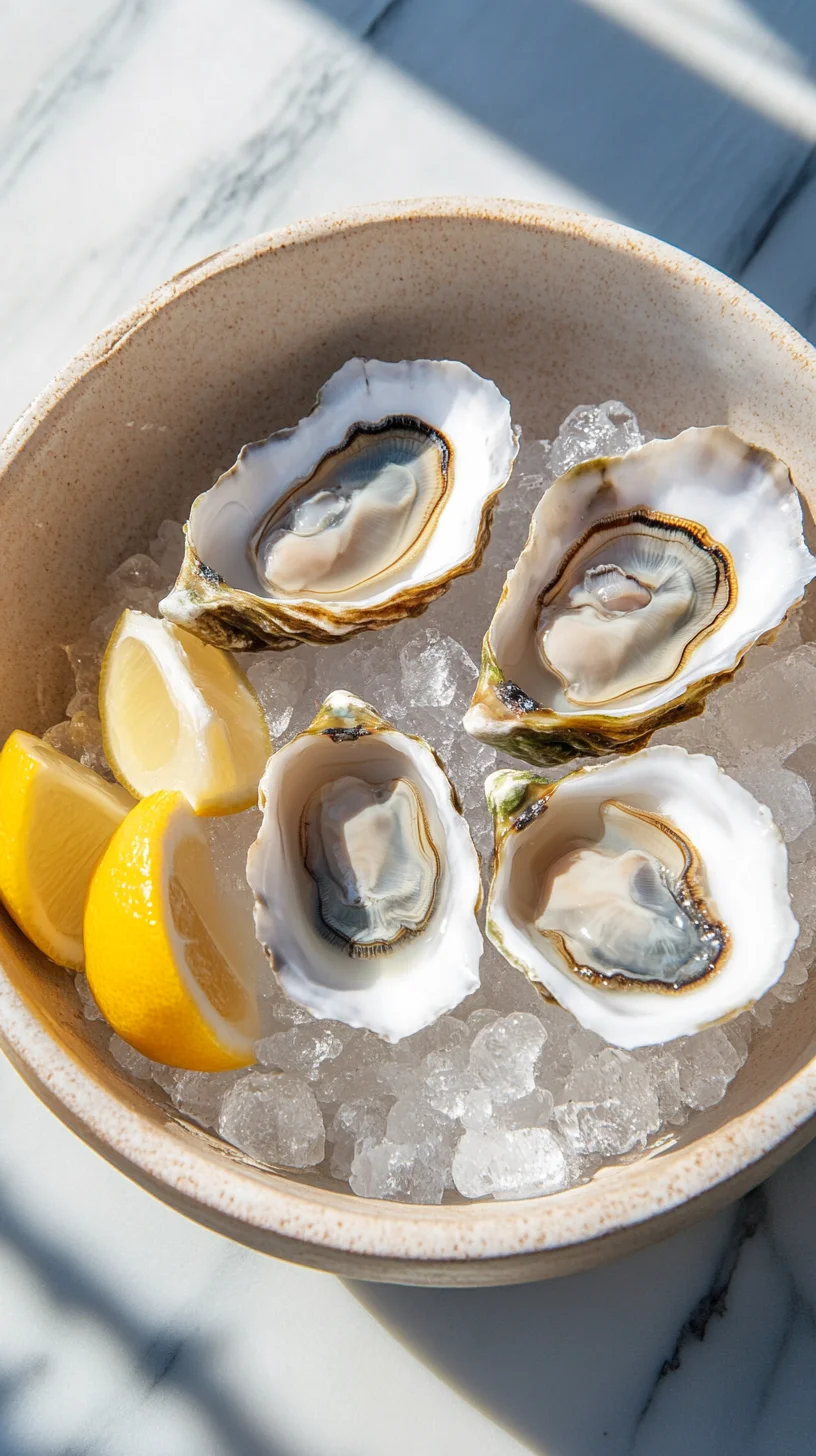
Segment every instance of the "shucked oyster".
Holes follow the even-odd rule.
[[[798,932],[787,890],[787,853],[769,811],[704,755],[690,755],[679,747],[659,746],[606,764],[590,766],[551,783],[528,771],[500,771],[485,786],[494,818],[496,860],[487,913],[487,934],[504,956],[535,984],[609,1042],[627,1048],[665,1042],[733,1017],[762,996],[780,978]]]
[[[342,691],[328,697],[309,728],[270,758],[259,790],[264,823],[248,856],[247,877],[255,897],[256,935],[288,995],[315,1015],[365,1027],[394,1042],[426,1026],[478,988],[482,938],[475,918],[482,898],[478,857],[448,780],[434,754],[422,740],[397,731],[366,704]]]
[[[174,591],[160,604],[164,615],[221,648],[288,647],[301,640],[324,644],[422,612],[457,576],[477,568],[487,543],[494,500],[509,477],[518,447],[508,404],[494,384],[457,362],[421,360],[393,363],[352,358],[321,390],[314,410],[295,427],[243,448],[234,466],[193,503],[187,527],[185,559]]]
[[[533,515],[527,543],[507,582],[484,643],[481,675],[464,726],[475,736],[530,761],[544,763],[642,746],[658,726],[701,710],[706,694],[731,675],[751,645],[778,626],[816,572],[803,538],[801,504],[786,467],[769,452],[747,444],[724,427],[687,430],[673,440],[652,442],[623,456],[591,461],[567,472],[546,492]]]

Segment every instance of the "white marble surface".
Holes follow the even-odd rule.
[[[470,191],[566,202],[620,217],[688,248],[742,278],[807,333],[816,325],[816,264],[813,257],[816,9],[805,0],[325,0],[314,6],[283,0],[4,0],[0,27],[0,429],[94,332],[169,273],[229,242],[301,215],[390,196]],[[816,1451],[816,1151],[807,1151],[742,1204],[673,1241],[590,1275],[511,1290],[437,1292],[354,1285],[262,1258],[206,1233],[156,1203],[73,1139],[0,1062],[0,1456],[415,1456],[511,1456],[529,1450],[551,1456],[803,1456]]]

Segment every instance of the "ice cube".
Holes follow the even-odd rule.
[[[645,1066],[653,1081],[657,1094],[661,1119],[676,1126],[685,1120],[685,1103],[680,1084],[678,1054],[672,1049],[675,1043],[667,1046],[645,1047],[634,1052],[633,1056]]]
[[[751,749],[769,749],[782,761],[814,737],[813,703],[816,698],[816,647],[807,643],[781,659],[775,655],[761,670],[750,675],[737,675],[732,683],[720,688],[709,704],[715,705],[723,738],[719,748],[728,748],[739,756]]]
[[[107,578],[106,585],[112,605],[120,606],[122,610],[132,605],[135,599],[142,599],[140,594],[146,593],[154,597],[162,593],[165,585],[165,576],[153,558],[140,552],[124,560]]]
[[[174,584],[183,560],[185,538],[183,524],[166,518],[161,524],[156,537],[150,544],[150,554],[157,565],[167,590]]]
[[[660,1111],[657,1090],[647,1067],[618,1048],[607,1047],[588,1060],[568,1078],[565,1089],[565,1102],[555,1108],[555,1116],[559,1127],[576,1152],[613,1157],[644,1146],[648,1138],[660,1125]]]
[[[535,1068],[548,1034],[539,1018],[524,1012],[515,1012],[483,1028],[474,1039],[470,1055],[470,1068],[490,1091],[494,1102],[510,1101],[532,1091],[535,1085]]]
[[[312,1091],[306,1082],[290,1074],[256,1070],[243,1075],[227,1093],[222,1102],[218,1120],[218,1131],[226,1140],[258,1161],[295,1168],[312,1166],[322,1161],[324,1154],[324,1127],[321,1113]]]
[[[692,1108],[703,1109],[717,1104],[724,1096],[728,1086],[740,1068],[744,1059],[722,1028],[712,1028],[677,1042],[680,1084],[685,1103]]]
[[[353,1191],[363,1197],[396,1200],[413,1203],[437,1204],[441,1202],[450,1174],[450,1153],[424,1144],[401,1145],[388,1140],[376,1141],[366,1138],[357,1147],[351,1167],[350,1184]]]
[[[255,1048],[258,1061],[264,1065],[300,1075],[313,1082],[318,1076],[324,1063],[336,1060],[348,1038],[348,1030],[341,1025],[310,1019],[308,1023],[296,1025],[286,1032],[278,1032],[259,1041]]]
[[[803,946],[800,952],[798,945],[790,956],[782,976],[773,988],[773,993],[780,1001],[789,1002],[797,999],[808,977],[814,952],[808,947]]]
[[[213,1128],[217,1126],[222,1104],[227,1093],[246,1073],[242,1071],[229,1071],[218,1073],[179,1071],[176,1075],[170,1093],[173,1103],[184,1114],[206,1128]]]
[[[99,641],[88,638],[67,646],[65,652],[74,675],[77,692],[86,692],[93,695],[97,695],[101,663],[104,647]]]
[[[431,1106],[449,1117],[460,1117],[466,1104],[466,1099],[476,1085],[476,1078],[469,1065],[469,1046],[455,1044],[447,1048],[432,1052],[424,1059],[423,1068],[425,1094]]]
[[[356,1030],[351,1034],[336,1057],[322,1063],[313,1086],[316,1096],[321,1103],[332,1105],[366,1096],[381,1098],[386,1089],[382,1074],[385,1068],[391,1065],[392,1060],[388,1044],[375,1034],[366,1030]]]
[[[82,1005],[83,1014],[86,1019],[90,1021],[104,1020],[103,1014],[98,1007],[84,972],[78,972],[74,977],[74,985]]]
[[[342,1179],[348,1179],[357,1147],[366,1139],[372,1142],[379,1142],[385,1138],[388,1103],[382,1100],[360,1098],[340,1104],[328,1128],[327,1139],[332,1146],[330,1168],[332,1175]]]
[[[447,1147],[452,1155],[457,1130],[455,1121],[430,1103],[424,1095],[424,1087],[416,1092],[396,1100],[388,1113],[386,1135],[391,1142],[404,1145],[421,1144],[438,1148]]]
[[[733,775],[757,799],[769,808],[776,824],[786,841],[796,840],[815,820],[814,807],[809,786],[805,779],[780,764],[776,749],[752,749],[738,757],[733,767]]]
[[[562,424],[550,452],[548,464],[554,479],[581,462],[601,456],[617,455],[642,445],[643,439],[637,419],[631,410],[619,401],[608,401],[598,406],[585,405],[574,408]]]
[[[140,1081],[152,1080],[169,1092],[175,1084],[176,1070],[163,1064],[155,1062],[143,1055],[114,1033],[110,1036],[109,1046],[111,1057],[131,1076]]]
[[[308,681],[307,662],[301,652],[268,652],[255,655],[247,668],[247,675],[258,697],[264,712],[271,737],[277,738],[283,735],[289,727],[295,710],[306,689]]]
[[[478,676],[476,665],[459,642],[449,636],[441,636],[437,628],[427,628],[420,636],[403,648],[400,654],[401,680],[404,702],[421,706],[448,706],[458,697],[464,706],[468,703]]]
[[[514,1101],[502,1104],[496,1108],[495,1115],[497,1124],[507,1129],[518,1129],[545,1125],[551,1118],[554,1106],[554,1095],[548,1090],[535,1087],[533,1091]]]
[[[452,1165],[453,1180],[457,1190],[469,1199],[487,1196],[524,1198],[557,1191],[565,1185],[567,1176],[567,1162],[558,1141],[551,1131],[542,1127],[528,1127],[519,1129],[468,1130],[462,1136],[457,1146]]]

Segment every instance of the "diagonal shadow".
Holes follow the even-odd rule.
[[[731,1268],[731,1253],[745,1236],[743,1206],[739,1205],[665,1242],[591,1272],[534,1284],[471,1290],[441,1290],[347,1283],[352,1294],[396,1336],[436,1372],[491,1417],[544,1456],[597,1456],[601,1436],[605,1456],[624,1456],[638,1420],[674,1351],[693,1311],[720,1312],[723,1272]]]
[[[751,0],[750,11],[757,15],[799,54],[812,72],[816,58],[816,25],[811,0]]]
[[[374,51],[546,168],[595,198],[621,219],[670,241],[737,277],[774,221],[794,201],[813,151],[809,142],[626,28],[624,6],[620,21],[575,0],[443,0],[311,0],[314,6],[348,29]],[[816,51],[816,5],[762,0],[769,30],[789,20],[794,42],[809,55]],[[803,67],[795,72],[798,85],[816,92]]]
[[[291,1456],[290,1448],[281,1439],[257,1428],[240,1409],[218,1375],[218,1351],[211,1342],[172,1329],[156,1330],[134,1316],[116,1297],[112,1289],[91,1275],[71,1254],[31,1228],[19,1215],[5,1189],[0,1186],[0,1240],[11,1246],[18,1257],[27,1264],[54,1304],[65,1310],[91,1317],[123,1346],[143,1380],[152,1388],[166,1382],[187,1399],[208,1422],[231,1456]],[[0,1381],[0,1456],[19,1456],[4,1422],[4,1412],[22,1382],[36,1377],[37,1371],[25,1369]],[[26,1456],[34,1456],[26,1445]]]
[[[0,1456],[38,1456],[28,1440],[24,1445],[19,1444],[9,1429],[6,1417],[6,1412],[23,1387],[40,1373],[43,1362],[35,1361],[24,1365],[12,1374],[0,1378]]]
[[[633,1452],[671,1456],[744,1456],[744,1452],[806,1455],[813,1447],[814,1393],[810,1373],[816,1341],[816,1224],[816,1140],[736,1206],[663,1243],[595,1271],[542,1284],[482,1290],[431,1290],[348,1284],[355,1297],[443,1379],[544,1456],[632,1456]]]

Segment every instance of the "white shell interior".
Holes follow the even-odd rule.
[[[599,467],[583,466],[555,482],[535,510],[527,542],[491,624],[490,641],[502,672],[545,708],[573,719],[599,714],[598,703],[583,704],[569,700],[559,679],[545,668],[536,646],[539,595],[556,575],[567,552],[589,527],[607,516],[641,507],[699,524],[731,555],[737,582],[736,603],[688,653],[669,679],[604,701],[603,716],[618,719],[671,704],[702,678],[732,670],[753,642],[780,623],[816,572],[816,562],[804,543],[800,499],[782,463],[746,450],[745,444],[726,427],[690,428],[673,439],[655,441]]]
[[[389,728],[347,741],[336,741],[321,732],[304,732],[271,757],[259,789],[264,821],[248,857],[247,876],[254,894],[256,934],[288,995],[316,1016],[367,1028],[394,1042],[425,1027],[477,989],[483,941],[475,916],[480,896],[479,860],[466,822],[454,805],[450,784],[427,744]],[[377,785],[405,778],[415,787],[440,864],[433,910],[423,930],[385,955],[357,960],[328,942],[316,925],[316,886],[303,861],[301,822],[304,806],[323,785],[346,775]],[[365,707],[345,693],[332,693],[325,706],[338,713]]]
[[[393,597],[397,581],[400,591],[445,577],[471,557],[480,532],[485,505],[507,480],[518,448],[508,403],[494,384],[457,361],[412,360],[393,363],[355,358],[347,362],[321,389],[315,409],[296,426],[243,449],[232,469],[194,502],[189,517],[188,536],[201,561],[221,576],[229,587],[272,599],[275,594],[262,584],[252,559],[251,542],[277,502],[282,500],[297,482],[307,480],[322,460],[343,441],[354,424],[375,424],[391,416],[411,416],[443,434],[450,448],[449,485],[432,525],[405,561],[375,578],[336,593],[345,605],[376,605]],[[287,603],[326,601],[324,596],[287,592]]]
[[[780,977],[798,932],[787,890],[787,853],[768,809],[719,769],[711,756],[690,754],[677,746],[656,746],[624,758],[581,769],[558,782],[543,812],[523,829],[509,831],[500,848],[487,911],[487,932],[509,960],[542,986],[583,1025],[615,1045],[630,1048],[666,1042],[732,1017],[761,997]],[[540,894],[549,867],[574,846],[600,841],[603,833],[601,806],[611,800],[659,816],[678,829],[696,851],[705,876],[707,905],[729,934],[730,948],[721,966],[707,978],[677,990],[598,985],[569,971],[554,942],[535,927]],[[488,779],[488,792],[499,805],[504,785],[520,776],[499,773]]]

